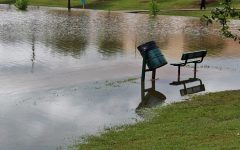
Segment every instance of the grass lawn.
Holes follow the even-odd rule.
[[[151,0],[86,0],[87,2],[86,8],[94,9],[113,10],[148,10]],[[186,9],[195,8],[199,8],[199,0],[157,0],[159,9],[180,9],[184,8]],[[66,7],[67,5],[67,0],[29,0],[29,1],[31,5],[48,6],[53,6]],[[219,5],[220,0],[208,0],[209,4],[207,4],[207,7],[214,7]],[[71,0],[72,6],[75,7],[81,7],[80,0]],[[0,3],[5,3],[3,4],[10,3],[14,3],[15,0],[0,0]],[[236,7],[240,6],[239,2],[234,1],[234,6]]]
[[[209,15],[212,8],[219,6],[219,2],[223,0],[208,0],[209,4],[207,4],[207,9],[206,11],[202,11],[198,10],[199,8],[199,0],[158,0],[158,6],[161,11],[159,14],[161,15],[165,15],[186,16],[190,16],[201,17],[204,15]],[[150,0],[87,0],[87,4],[84,8],[91,9],[112,10],[149,10]],[[67,7],[67,0],[29,0],[29,4],[32,5],[41,6],[62,7]],[[71,0],[71,6],[75,8],[82,8],[81,4],[80,3],[81,0]],[[0,0],[0,4],[13,4],[15,0]],[[240,8],[240,3],[236,1],[234,1],[233,6],[236,8]],[[175,10],[178,9],[198,9],[194,11],[189,10],[185,11]]]
[[[197,10],[163,10],[165,11],[161,11],[157,14],[161,15],[165,15],[178,16],[190,16],[199,17],[203,17],[203,15],[207,15],[207,16],[211,14],[211,10],[203,10],[205,11]]]
[[[108,131],[100,136],[89,137],[86,144],[80,144],[76,146],[79,150],[89,149],[94,150],[112,150],[110,149],[119,150],[148,150],[179,149],[184,149],[195,150],[214,149],[218,150],[223,149],[225,150],[230,149],[240,149],[240,91],[226,91],[224,92],[212,93],[200,96],[193,97],[192,100],[176,103],[166,106],[156,108],[150,110],[145,113],[146,116],[152,116],[148,114],[156,114],[145,121],[132,125],[121,127],[115,130]]]

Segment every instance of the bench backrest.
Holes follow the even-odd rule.
[[[206,50],[200,50],[202,51],[197,51],[184,53],[183,52],[181,60],[195,59],[200,58],[202,59],[206,56],[207,52]]]

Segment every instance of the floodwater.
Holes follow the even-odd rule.
[[[149,15],[128,13],[93,11],[80,11],[74,10],[70,13],[63,9],[54,8],[31,8],[26,12],[17,11],[12,6],[0,5],[0,81],[1,85],[0,94],[0,150],[7,150],[11,149],[26,150],[30,149],[39,150],[65,149],[83,136],[99,133],[105,129],[117,125],[130,124],[142,119],[136,112],[136,108],[144,106],[141,100],[141,85],[140,80],[142,59],[137,50],[137,46],[151,40],[155,40],[167,59],[169,63],[179,61],[183,52],[204,49],[208,50],[208,54],[204,62],[198,65],[197,77],[203,82],[205,91],[200,93],[236,89],[240,89],[240,45],[236,42],[224,39],[218,34],[217,25],[207,27],[196,18],[160,16],[152,19]],[[165,104],[185,99],[189,96],[181,96],[180,91],[184,85],[173,86],[168,84],[177,79],[177,68],[169,65],[157,69],[156,89]],[[187,79],[193,76],[193,69],[191,65],[182,69],[181,79]],[[150,75],[146,76],[146,87],[151,87]],[[197,86],[200,82],[194,82],[184,86]],[[239,23],[232,23],[233,28]]]

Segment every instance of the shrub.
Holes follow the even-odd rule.
[[[158,7],[157,2],[156,0],[151,0],[150,6],[150,10],[151,14],[155,16],[155,14],[156,16],[159,11]]]
[[[29,0],[16,0],[15,5],[18,9],[22,10],[26,10],[28,5]]]

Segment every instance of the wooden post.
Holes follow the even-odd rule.
[[[72,10],[71,9],[71,4],[70,0],[68,0],[68,11]]]

